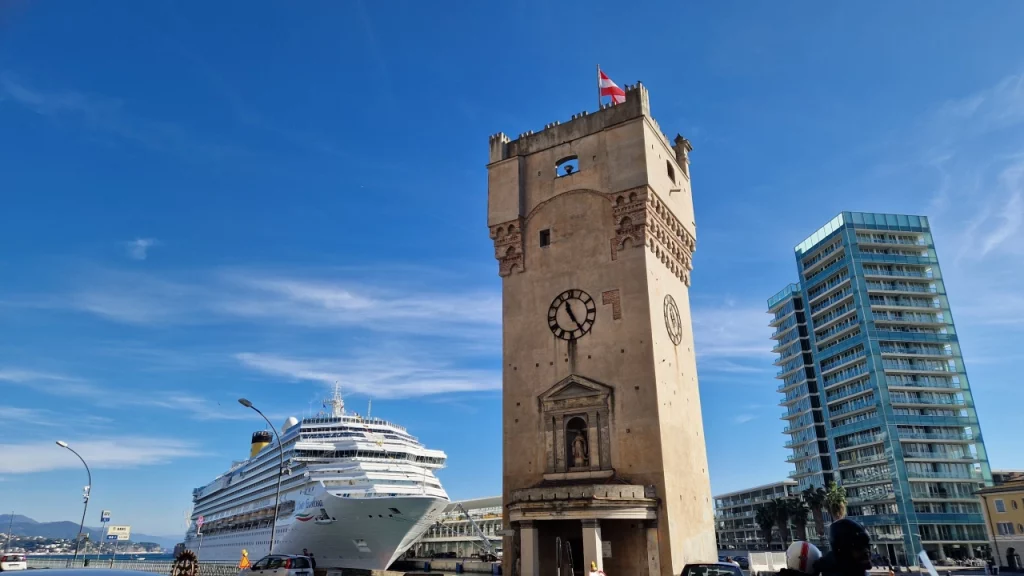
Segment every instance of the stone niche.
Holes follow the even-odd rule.
[[[559,382],[539,396],[539,406],[544,429],[547,461],[545,479],[554,480],[582,479],[610,475],[613,471],[610,453],[610,443],[612,423],[613,388],[609,386],[581,376],[573,374]]]

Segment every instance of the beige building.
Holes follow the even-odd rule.
[[[981,489],[978,493],[982,500],[987,529],[993,554],[1002,567],[1021,569],[1021,556],[1024,552],[1024,479]]]
[[[506,574],[554,575],[559,565],[589,566],[592,561],[611,574],[679,574],[686,562],[716,560],[714,524],[688,298],[695,232],[688,159],[691,144],[679,135],[670,143],[651,116],[647,90],[640,84],[628,88],[625,102],[511,139],[501,133],[490,138],[488,223],[503,284],[503,404],[505,535],[504,558]]]

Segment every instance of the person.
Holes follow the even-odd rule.
[[[832,523],[829,530],[829,542],[832,549],[820,559],[816,566],[816,571],[823,576],[864,576],[871,567],[870,538],[865,528],[855,521],[848,518],[843,518]]]
[[[249,569],[251,565],[248,557],[248,553],[246,549],[242,549],[242,556],[240,561],[237,567],[242,570]]]
[[[740,566],[738,562],[732,557],[726,557],[726,562],[734,565],[739,568],[740,568]]]
[[[815,566],[822,557],[820,550],[814,545],[809,542],[801,541],[795,541],[789,547],[786,552],[786,567],[779,571],[779,576],[804,576],[817,574]]]
[[[315,570],[316,568],[316,562],[315,557],[313,552],[309,552],[309,557],[312,569]]]
[[[596,561],[592,561],[590,571],[588,576],[605,576],[605,573],[601,570],[599,570],[597,566]]]

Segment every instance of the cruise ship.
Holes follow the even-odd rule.
[[[442,451],[427,449],[400,425],[347,412],[337,385],[332,398],[324,401],[327,412],[300,420],[290,416],[279,434],[285,460],[276,519],[275,554],[299,554],[306,548],[315,556],[317,567],[334,568],[384,569],[411,547],[418,538],[439,519],[450,500],[433,471],[443,467],[447,457]],[[229,470],[204,486],[193,490],[193,511],[183,547],[196,552],[201,561],[238,562],[244,549],[252,562],[269,553],[281,453],[270,430],[253,433],[249,460],[235,462]]]

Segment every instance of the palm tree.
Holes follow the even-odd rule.
[[[774,508],[776,523],[779,530],[781,540],[784,549],[788,546],[789,526],[789,522],[790,514],[786,499],[777,498],[772,500]]]
[[[766,548],[770,550],[773,534],[773,528],[776,522],[774,507],[774,502],[767,502],[755,511],[755,521],[760,529],[762,538],[765,540]]]
[[[796,538],[803,541],[807,541],[807,526],[810,510],[808,506],[803,500],[798,497],[792,497],[787,500],[787,506],[789,515],[796,530]]]
[[[814,521],[815,531],[819,541],[823,541],[825,537],[824,532],[824,521],[823,512],[826,492],[824,488],[820,487],[809,487],[802,492],[803,498],[810,510]]]
[[[829,485],[825,498],[824,505],[834,520],[845,518],[847,510],[846,493],[844,488],[833,481]]]

